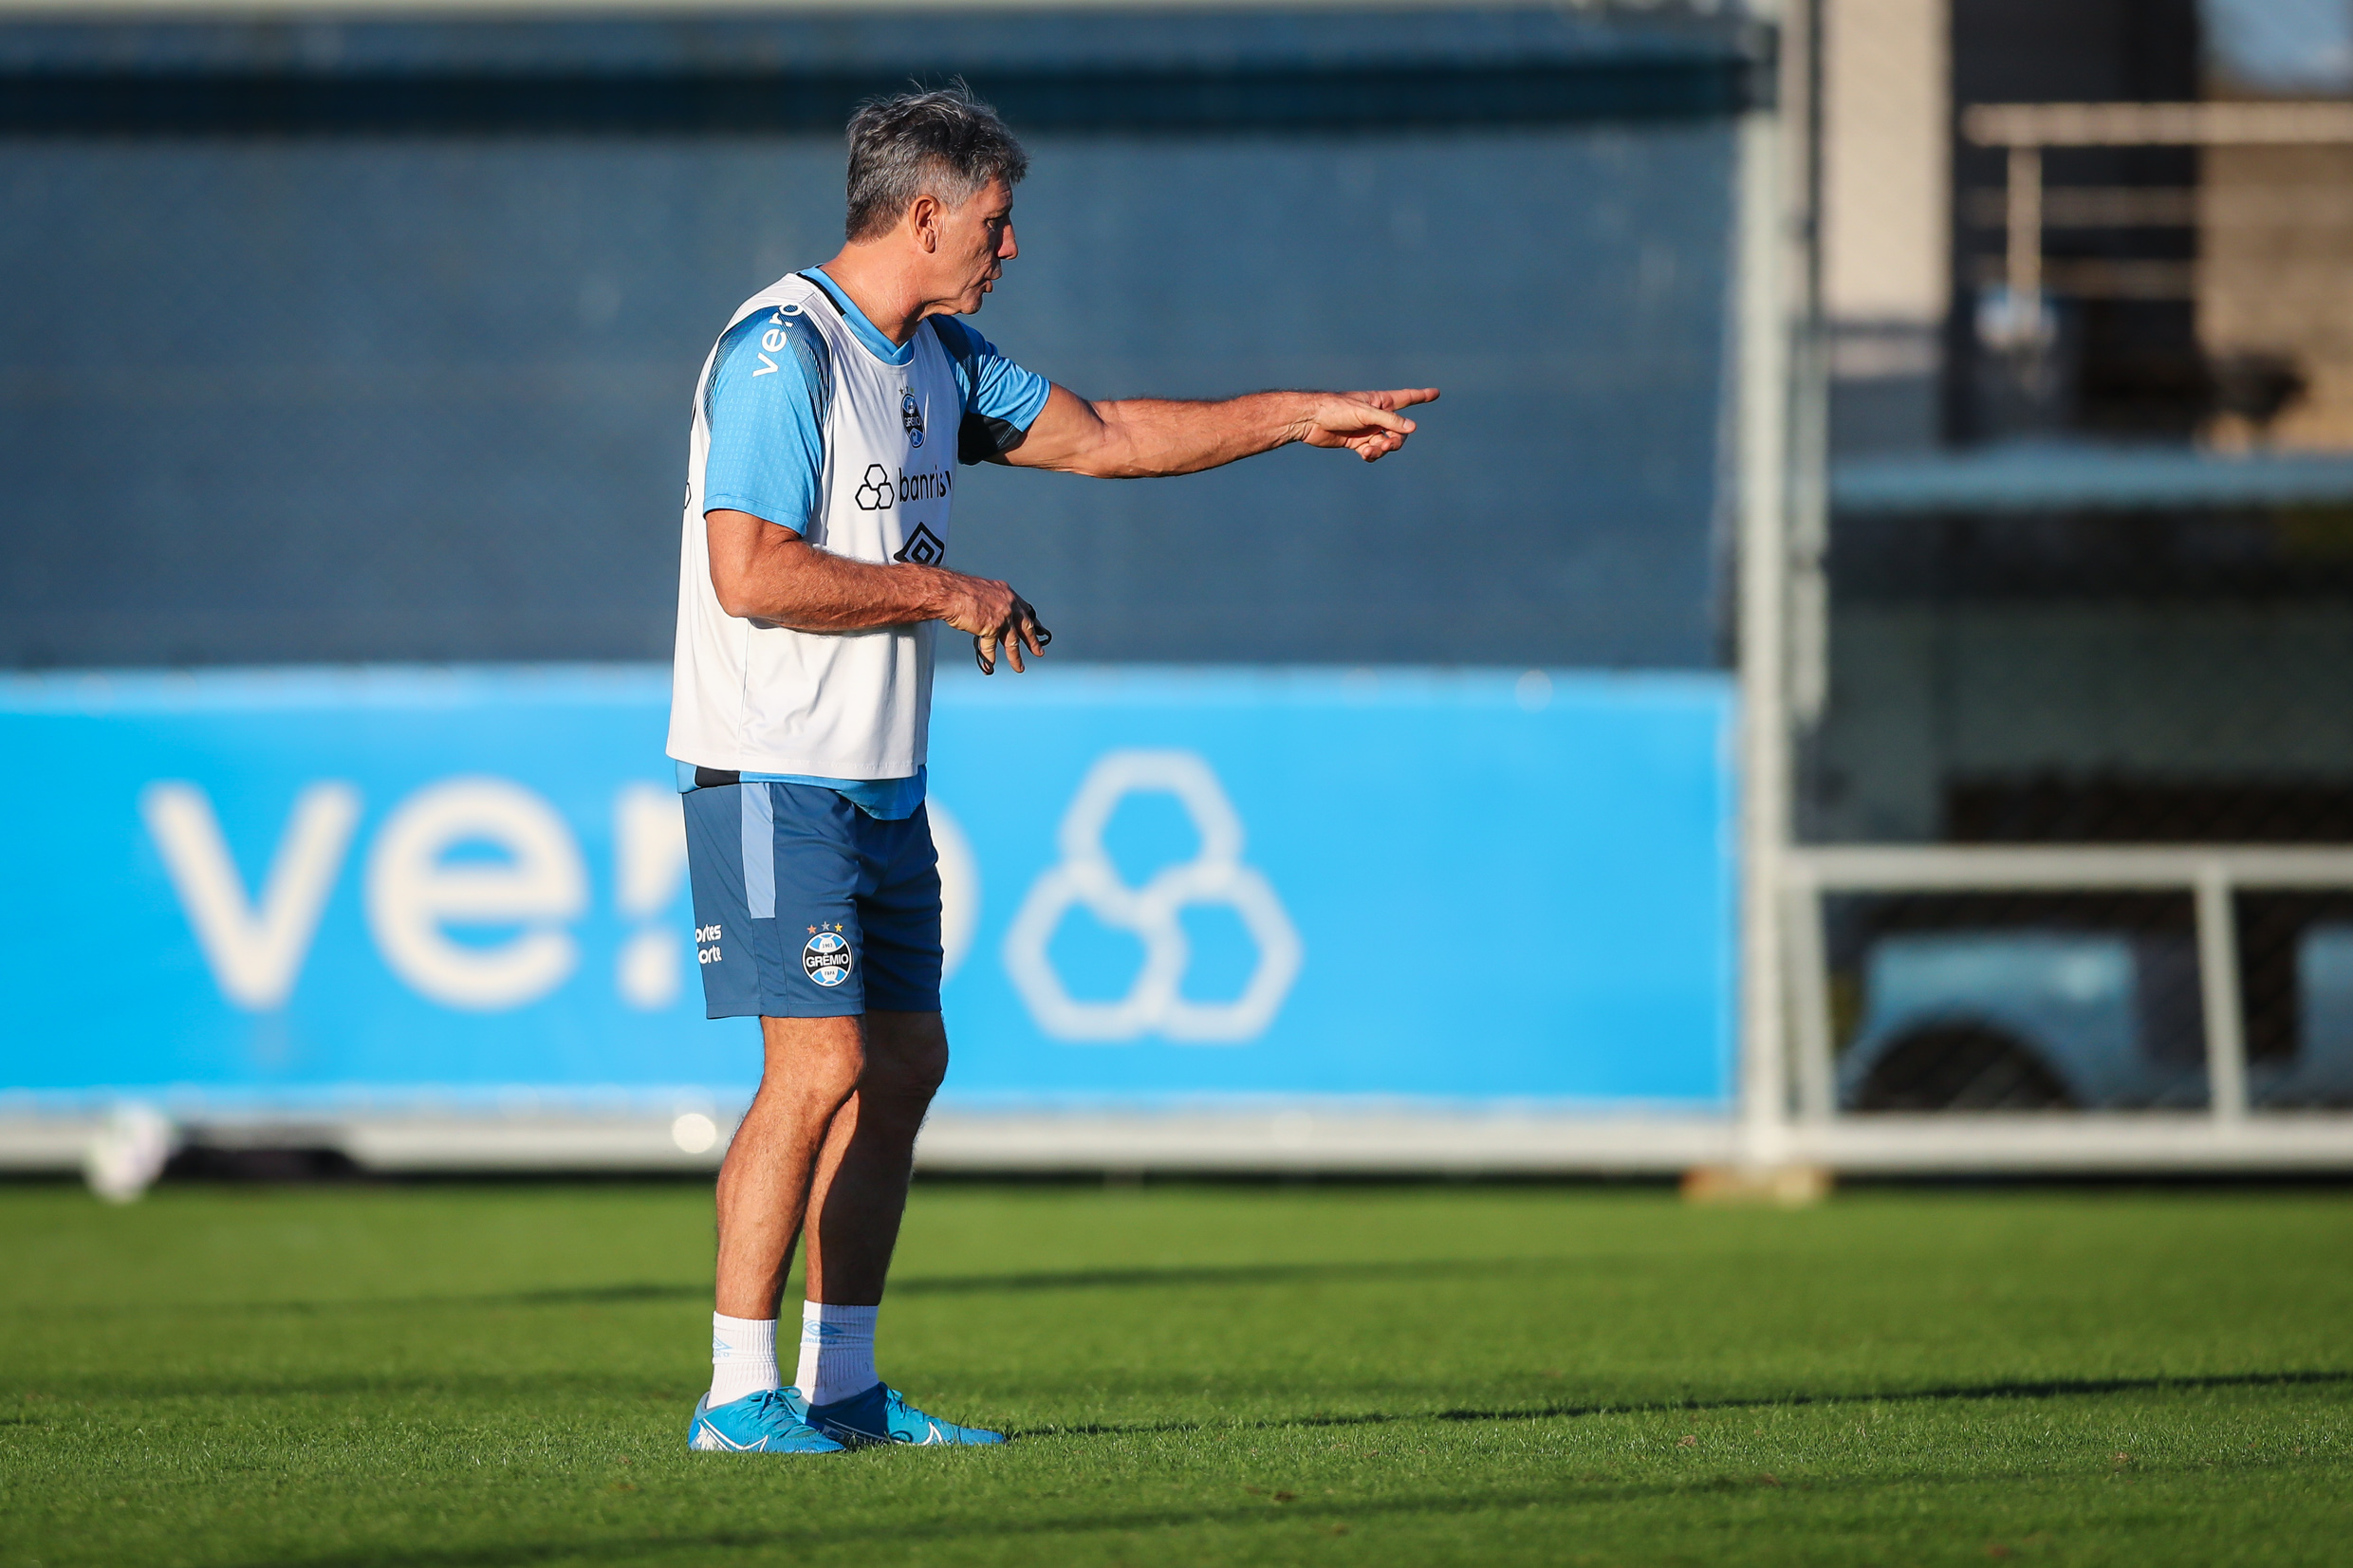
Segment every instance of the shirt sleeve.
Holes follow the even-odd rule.
[[[710,438],[704,471],[704,510],[737,509],[808,535],[813,521],[824,465],[824,431],[831,386],[828,350],[821,334],[795,307],[759,309],[731,328],[720,340],[705,392],[704,413]]]
[[[931,318],[940,342],[954,365],[963,404],[958,438],[958,458],[964,464],[998,460],[1018,442],[1047,404],[1051,383],[1045,378],[1021,366],[960,321],[943,316]]]

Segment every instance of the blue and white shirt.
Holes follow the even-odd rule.
[[[822,271],[789,275],[742,304],[711,353],[696,387],[684,515],[669,754],[685,766],[834,785],[877,816],[907,816],[922,799],[935,626],[928,622],[845,633],[812,634],[725,614],[711,581],[704,513],[735,508],[796,531],[815,546],[857,561],[940,563],[948,554],[954,466],[998,457],[1025,433],[1046,404],[1050,383],[1013,362],[958,320],[928,317],[902,346],[890,343]]]

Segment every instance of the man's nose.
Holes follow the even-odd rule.
[[[1010,260],[1018,256],[1018,249],[1012,227],[1009,224],[1003,231],[997,254],[1000,259]]]

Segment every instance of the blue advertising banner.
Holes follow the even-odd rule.
[[[1101,667],[939,680],[931,751],[933,819],[942,856],[953,1066],[944,1098],[964,1104],[1194,1102],[1233,1096],[1607,1102],[1716,1109],[1729,1098],[1734,983],[1731,683],[1709,675]],[[60,1107],[134,1093],[224,1106],[697,1091],[739,1099],[757,1079],[755,1025],[703,1020],[677,798],[663,752],[668,674],[653,666],[509,667],[24,675],[0,683],[0,1086]]]

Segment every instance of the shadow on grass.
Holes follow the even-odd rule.
[[[1550,1272],[1582,1264],[1585,1260],[1492,1259],[1487,1260],[1400,1263],[1386,1260],[1328,1263],[1110,1268],[999,1274],[923,1276],[894,1280],[888,1288],[891,1298],[1031,1293],[1054,1291],[1276,1284],[1319,1281],[1392,1280],[1407,1283],[1416,1272],[1439,1271],[1451,1276]],[[467,1298],[463,1304],[550,1305],[699,1299],[709,1296],[707,1283],[688,1285],[637,1284],[533,1291],[497,1297]]]
[[[949,1276],[921,1276],[894,1280],[888,1289],[891,1297],[1048,1292],[1062,1290],[1156,1288],[1192,1285],[1225,1286],[1327,1280],[1408,1280],[1413,1270],[1495,1274],[1545,1271],[1567,1266],[1566,1261],[1500,1259],[1471,1262],[1444,1261],[1405,1265],[1392,1261],[1118,1268]],[[594,1301],[630,1301],[705,1296],[710,1287],[700,1283],[691,1286],[639,1285],[529,1292],[500,1299],[531,1304],[560,1304]]]
[[[1374,1427],[1423,1423],[1472,1424],[1568,1420],[1605,1416],[1938,1402],[2053,1399],[2134,1393],[2353,1385],[2353,1371],[2314,1371],[2201,1375],[1991,1381],[1908,1389],[1551,1403],[1515,1407],[1447,1408],[1152,1422],[1078,1422],[1006,1428],[1012,1436],[1035,1440]],[[118,1402],[236,1398],[431,1399],[451,1416],[451,1401],[507,1401],[528,1393],[595,1394],[623,1407],[679,1404],[677,1385],[633,1376],[605,1378],[541,1374],[371,1374],[273,1380],[228,1377],[152,1381],[134,1388],[109,1387],[94,1397]],[[50,1425],[46,1415],[0,1417],[0,1427]],[[82,1403],[95,1396],[76,1389],[65,1396]]]
[[[892,1298],[1026,1293],[1098,1289],[1144,1289],[1191,1286],[1227,1287],[1324,1281],[1409,1281],[1415,1272],[1439,1271],[1453,1277],[1541,1273],[1594,1264],[1590,1260],[1493,1259],[1470,1261],[1356,1262],[1101,1269],[923,1277],[894,1280],[888,1290]],[[707,1281],[676,1283],[646,1282],[479,1294],[310,1300],[167,1303],[170,1312],[213,1314],[264,1312],[308,1314],[420,1308],[483,1308],[620,1305],[659,1302],[709,1301],[712,1287]],[[110,1316],[157,1310],[156,1304],[143,1302],[113,1309],[76,1303],[74,1314]]]
[[[1711,1482],[1609,1485],[1582,1478],[1548,1488],[1474,1494],[1436,1494],[1371,1500],[1319,1499],[1282,1503],[1268,1500],[1233,1505],[1105,1512],[1025,1521],[985,1520],[847,1528],[807,1523],[766,1531],[711,1530],[650,1538],[508,1540],[473,1547],[353,1553],[328,1557],[260,1559],[237,1568],[492,1568],[496,1565],[561,1561],[636,1560],[714,1549],[814,1548],[869,1542],[878,1545],[1078,1536],[1100,1532],[1168,1529],[1207,1524],[1292,1524],[1304,1521],[1343,1522],[1411,1515],[1458,1515],[1568,1502],[1614,1502],[1711,1486]]]
[[[2230,1374],[1994,1381],[1908,1390],[1611,1403],[1556,1404],[1501,1409],[1454,1409],[1411,1413],[1370,1412],[1288,1417],[1232,1423],[1233,1430],[1365,1426],[1422,1421],[1468,1423],[1570,1419],[1614,1414],[1661,1413],[1969,1400],[2040,1399],[2146,1392],[2353,1384],[2353,1371],[2301,1371]],[[1227,1429],[1223,1423],[1177,1422],[1171,1423],[1089,1424],[1026,1430],[1015,1435],[1044,1437],[1173,1433]]]

